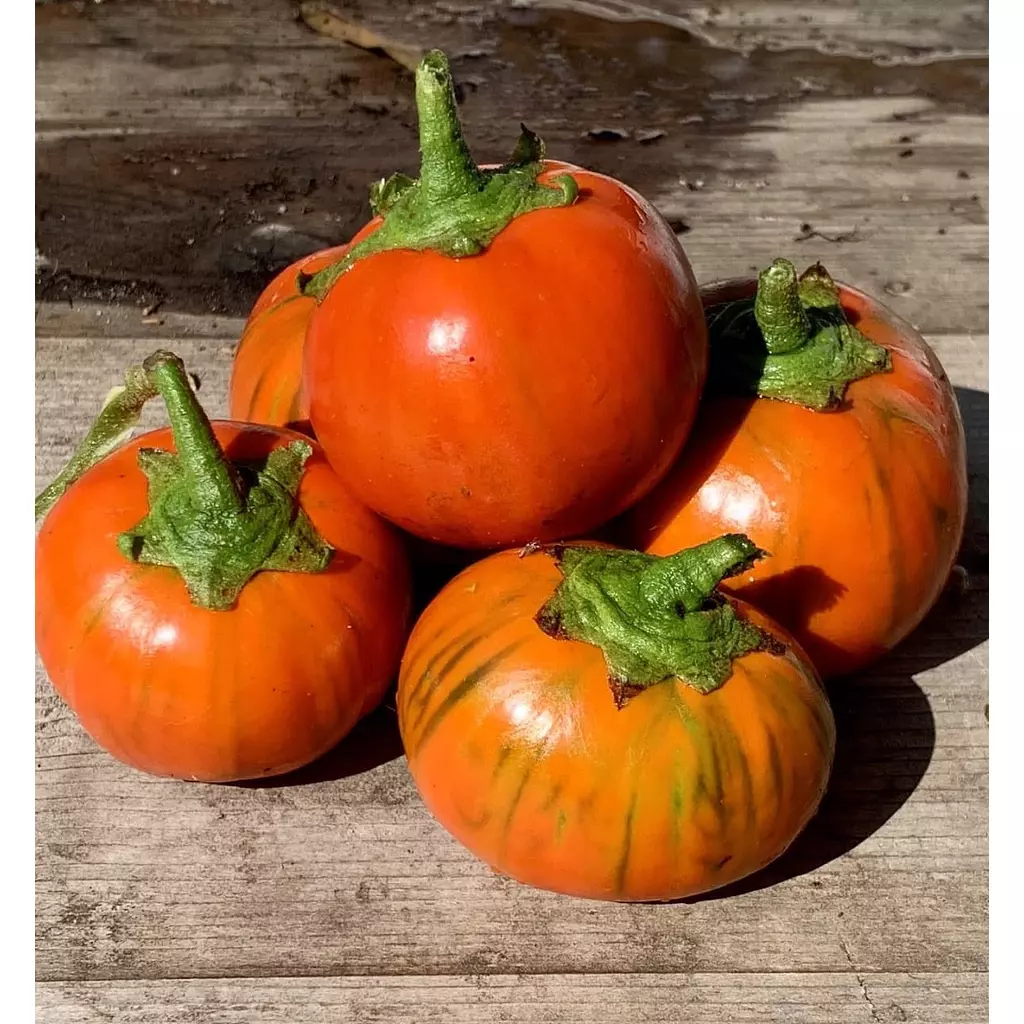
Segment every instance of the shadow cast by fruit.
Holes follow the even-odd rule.
[[[755,891],[807,874],[856,848],[885,825],[913,795],[929,766],[936,743],[935,720],[929,701],[914,677],[978,646],[987,636],[987,597],[981,590],[962,592],[948,590],[922,626],[867,673],[834,681],[828,688],[837,730],[836,758],[829,786],[818,813],[783,856],[759,872],[732,885],[681,902],[690,903],[722,899]]]
[[[316,761],[291,773],[269,778],[243,781],[233,784],[243,788],[264,789],[307,785],[340,780],[365,773],[403,756],[403,751],[394,708],[394,692],[393,687],[385,697],[382,705],[360,721],[341,742]]]
[[[731,885],[681,902],[692,903],[723,899],[771,887],[780,882],[806,874],[852,850],[880,829],[910,798],[928,768],[935,745],[935,721],[926,696],[911,678],[900,677],[866,680],[857,689],[839,684],[829,690],[837,726],[837,753],[830,786],[816,816],[783,856],[758,873]]]
[[[824,652],[836,657],[839,653],[837,648],[822,637],[816,635],[810,625],[815,614],[828,610],[846,593],[847,588],[816,566],[802,565],[743,586],[742,598],[757,607],[771,607],[780,620],[797,627],[806,634],[805,647],[813,661]]]

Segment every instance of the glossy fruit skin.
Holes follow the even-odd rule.
[[[839,411],[819,413],[782,401],[706,395],[686,450],[657,489],[627,515],[617,537],[623,545],[666,555],[729,531],[744,532],[770,555],[744,575],[725,582],[724,589],[761,607],[795,636],[825,678],[857,672],[900,642],[922,621],[946,584],[962,540],[967,508],[966,446],[963,425],[953,389],[934,353],[913,327],[858,290],[840,284],[841,301],[848,318],[866,336],[891,350],[893,370],[852,382]],[[729,281],[704,288],[706,306],[754,294],[756,281]]]
[[[140,446],[175,450],[169,429],[138,437],[87,471],[52,509],[38,534],[36,553],[36,646],[53,685],[97,743],[118,759],[150,774],[211,782],[224,782],[280,774],[299,767],[328,751],[366,714],[379,704],[399,664],[410,605],[410,580],[404,547],[394,531],[349,496],[317,447],[308,460],[297,497],[319,532],[336,550],[324,573],[259,572],[248,583],[231,611],[211,611],[192,605],[179,573],[168,567],[134,564],[116,546],[118,534],[134,526],[148,512],[146,481],[135,460]],[[258,459],[301,436],[293,432],[223,421],[214,424],[217,437],[231,459]]]
[[[299,273],[312,274],[343,256],[349,246],[343,245],[313,253],[295,262],[276,276],[262,293],[251,310],[235,353],[229,387],[229,415],[234,420],[291,428],[310,435],[309,404],[302,387],[302,365],[304,341],[309,318],[316,306],[315,300],[302,294],[299,288]]]
[[[541,182],[570,170],[582,193],[573,207],[536,210],[512,220],[480,255],[455,260],[434,252],[388,251],[365,258],[339,279],[309,321],[304,376],[313,426],[331,462],[358,498],[402,528],[426,540],[475,549],[578,535],[599,526],[648,492],[666,471],[689,433],[707,368],[706,332],[695,279],[682,248],[660,215],[642,198],[615,180],[563,164],[546,161]]]
[[[825,790],[834,755],[835,723],[824,691],[810,663],[794,644],[785,655],[749,654],[735,660],[732,678],[706,696],[675,679],[655,684],[616,709],[601,651],[594,645],[546,636],[533,619],[561,580],[551,554],[506,551],[473,564],[444,590],[416,623],[403,658],[396,703],[411,774],[429,810],[450,833],[494,869],[524,883],[570,895],[616,901],[670,900],[699,894],[745,877],[780,856],[814,813]],[[787,645],[793,642],[782,630],[751,607],[737,602],[738,610]]]

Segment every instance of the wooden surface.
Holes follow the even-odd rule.
[[[966,591],[948,593],[918,633],[866,676],[831,688],[841,737],[835,776],[821,813],[788,855],[761,876],[706,899],[666,906],[593,904],[535,891],[496,876],[450,840],[420,804],[402,758],[392,711],[384,707],[322,763],[275,785],[214,787],[148,779],[112,761],[87,738],[38,669],[37,1019],[48,1024],[297,1024],[325,1022],[833,1022],[965,1024],[987,1020],[987,139],[986,4],[948,0],[676,3],[363,0],[343,6],[351,18],[400,43],[444,46],[453,56],[470,142],[481,161],[504,158],[523,118],[546,138],[550,153],[617,175],[647,194],[675,224],[700,280],[745,273],[776,255],[826,263],[836,276],[875,293],[926,332],[956,385],[970,439],[971,513],[961,561],[970,577]],[[201,376],[208,409],[221,414],[232,348],[248,305],[274,270],[307,250],[346,238],[365,218],[365,185],[391,169],[416,169],[410,74],[387,58],[313,34],[288,0],[57,0],[37,6],[37,467],[40,486],[52,476],[125,366],[159,345],[173,346]]]

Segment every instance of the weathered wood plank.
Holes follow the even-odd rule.
[[[761,47],[748,54],[681,28],[663,9],[640,21],[608,20],[610,7],[636,17],[640,7],[605,3],[555,10],[492,4],[459,5],[439,13],[437,6],[378,3],[359,7],[365,23],[409,41],[437,43],[453,51],[468,133],[481,159],[503,159],[523,117],[546,136],[550,153],[619,176],[651,198],[678,227],[700,279],[741,273],[779,253],[827,259],[837,273],[888,294],[896,308],[930,331],[984,330],[987,322],[987,179],[986,64],[976,57],[909,66],[805,49]],[[164,312],[243,314],[272,272],[308,250],[347,238],[366,218],[366,184],[390,169],[414,170],[416,158],[409,75],[388,60],[322,39],[294,20],[288,3],[198,5],[168,1],[148,7],[132,4],[89,5],[74,16],[61,6],[39,15],[37,95],[40,298],[100,299],[140,308],[162,298]],[[941,3],[933,16],[903,4],[908,32],[917,18],[951,36],[960,16]],[[795,47],[809,30],[797,14],[785,24]],[[805,224],[831,238],[857,232],[851,241],[803,240]],[[625,134],[618,142],[593,139],[587,131],[608,128]],[[902,18],[867,6],[890,27]],[[75,33],[81,23],[93,45],[83,46]],[[665,134],[645,144],[639,131]]]
[[[375,19],[392,32],[404,31],[414,43],[424,26],[462,22],[469,30],[483,30],[504,8],[569,9],[612,22],[649,21],[687,30],[722,48],[745,50],[760,46],[816,48],[824,54],[839,52],[900,59],[926,56],[936,58],[987,52],[987,4],[978,0],[908,0],[896,6],[884,0],[705,0],[513,0],[456,0],[434,3],[411,0],[392,0],[387,6],[362,3],[356,7],[338,0],[338,10],[350,9],[355,20]],[[140,26],[171,38],[188,31],[196,46],[235,45],[241,37],[255,45],[293,44],[296,37],[281,27],[287,24],[282,12],[298,7],[298,0],[250,0],[249,9],[263,16],[247,18],[239,7],[214,0],[106,0],[104,12],[92,11],[89,4],[64,0],[37,0],[37,5],[50,4],[42,23],[55,39],[71,45],[101,45],[134,37]],[[279,17],[266,17],[268,10]]]
[[[655,19],[687,29],[718,46],[746,50],[762,46],[811,49],[824,54],[840,54],[896,60],[987,53],[987,6],[982,3],[929,2],[920,0],[894,5],[884,0],[824,0],[815,3],[802,0],[724,0],[710,3],[699,0],[654,0],[638,4],[625,0],[538,0],[535,6],[588,10],[611,19]]]
[[[517,1024],[629,1024],[673,1024],[684,1019],[690,1024],[823,1024],[984,1024],[988,978],[983,974],[873,974],[831,973],[808,976],[787,974],[596,975],[585,977],[551,975],[354,979],[290,979],[42,984],[37,987],[37,1024],[152,1024],[295,1024],[335,1024],[339,1021],[426,1024],[513,1021]]]
[[[722,898],[669,906],[597,905],[538,892],[496,876],[448,838],[420,804],[395,743],[393,716],[382,711],[345,746],[295,785],[258,788],[192,786],[143,778],[98,753],[55,699],[41,691],[38,776],[37,971],[42,980],[248,975],[636,971],[773,971],[984,970],[987,945],[987,815],[985,651],[981,647],[916,678],[875,678],[834,696],[844,748],[828,802],[805,838],[775,870]],[[387,763],[352,775],[352,760],[362,770],[380,746]]]
[[[35,331],[37,338],[63,337],[71,339],[96,338],[135,338],[142,344],[163,339],[200,338],[226,338],[238,341],[245,322],[244,317],[198,315],[165,310],[162,305],[140,295],[135,297],[133,305],[124,301],[102,302],[94,300],[79,300],[72,303],[66,302],[40,301],[36,303]]]
[[[422,808],[403,763],[391,713],[382,711],[333,755],[289,786],[261,788],[192,786],[149,779],[120,766],[94,747],[40,673],[38,753],[38,967],[41,979],[349,972],[622,971],[625,953],[633,970],[849,970],[982,968],[986,943],[986,602],[987,530],[976,517],[968,543],[978,571],[966,596],[946,599],[924,628],[868,679],[834,696],[844,745],[831,794],[817,822],[776,872],[780,884],[686,907],[593,906],[525,889],[497,877],[449,840]],[[43,339],[39,343],[39,468],[42,480],[55,470],[121,367],[153,348],[150,339]],[[972,469],[984,480],[984,462],[986,338],[932,338],[960,391],[972,437]],[[201,372],[213,414],[222,412],[231,339],[173,339],[172,344]]]

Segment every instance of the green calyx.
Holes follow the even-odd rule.
[[[184,579],[193,604],[212,610],[229,610],[251,577],[261,570],[316,572],[325,569],[333,552],[296,501],[305,462],[312,453],[311,445],[300,440],[272,451],[262,465],[247,467],[230,463],[218,443],[209,420],[191,390],[181,360],[169,352],[157,352],[143,363],[167,407],[178,454],[155,449],[139,449],[138,462],[148,481],[149,515],[119,538],[120,551],[135,562],[174,567]]]
[[[617,706],[647,687],[675,677],[702,693],[713,692],[731,676],[733,659],[760,649],[780,654],[782,647],[771,637],[738,614],[716,589],[722,580],[744,572],[765,554],[743,534],[730,534],[666,557],[617,549],[582,546],[552,547],[563,579],[535,619],[542,630],[550,636],[590,643],[602,649]]]
[[[838,288],[824,267],[817,263],[798,277],[792,262],[777,258],[759,277],[756,296],[722,304],[706,310],[711,351],[710,384],[718,392],[752,395],[792,402],[820,412],[838,408],[851,381],[891,369],[891,354],[849,324],[841,305]]]
[[[309,277],[300,274],[300,288],[320,302],[337,280],[358,261],[373,254],[390,250],[432,250],[453,258],[479,254],[514,218],[538,209],[572,205],[578,194],[578,186],[570,174],[556,176],[550,185],[537,182],[544,154],[543,142],[524,126],[511,160],[496,170],[479,169],[469,152],[458,119],[453,80],[446,55],[436,49],[426,54],[416,69],[416,100],[419,122],[421,169],[418,181],[398,173],[371,186],[370,208],[384,219],[375,232],[350,248],[341,260]]]
[[[223,452],[210,422],[197,399],[180,357],[160,350],[126,374],[126,388],[109,400],[80,448],[57,480],[36,502],[37,518],[42,500],[62,481],[60,493],[128,436],[145,401],[160,394],[167,408],[177,453],[151,448],[138,449],[138,465],[147,478],[149,512],[137,525],[117,538],[120,552],[134,562],[172,567],[182,576],[193,604],[211,610],[229,610],[248,581],[259,571],[320,572],[328,566],[333,553],[298,503],[297,494],[305,463],[313,451],[308,442],[298,441],[275,449],[257,464],[231,463]],[[57,500],[58,494],[44,505],[44,513]]]

